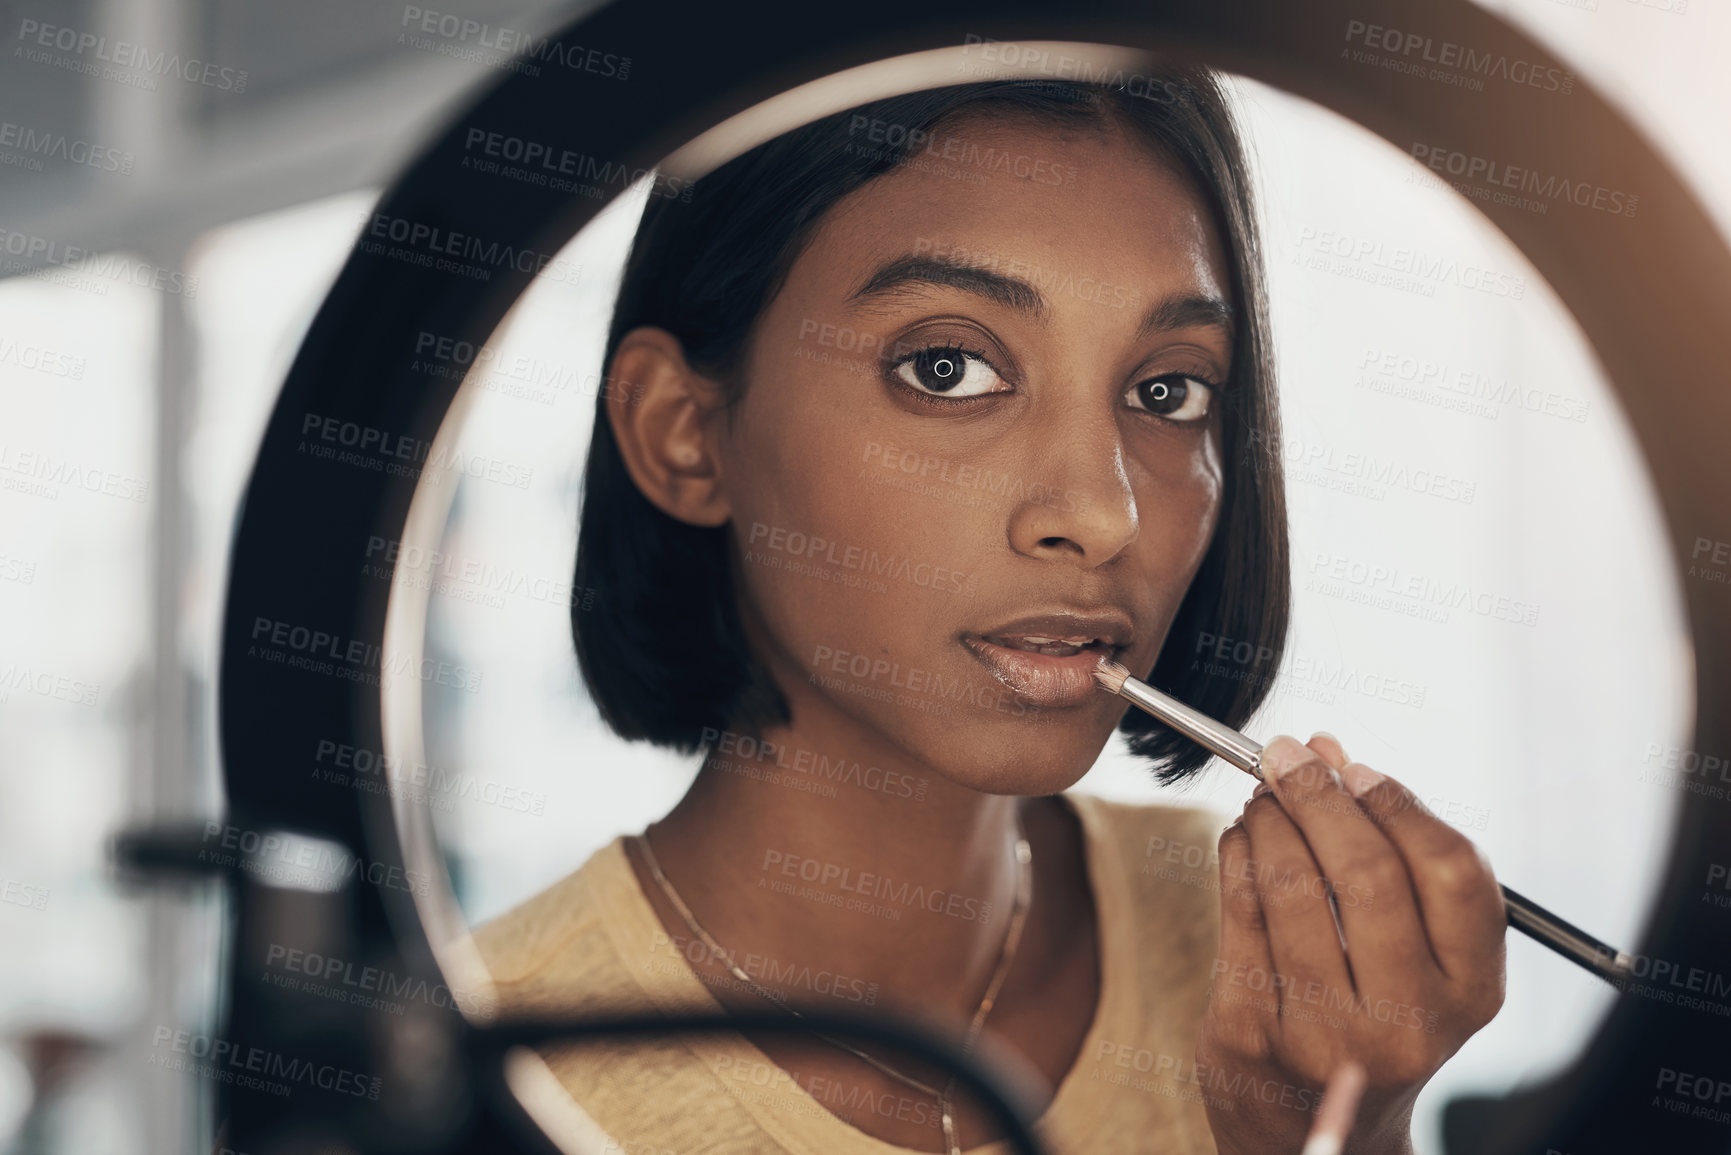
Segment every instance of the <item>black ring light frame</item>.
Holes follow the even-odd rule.
[[[1566,96],[1493,78],[1470,95],[1353,63],[1343,50],[1349,20],[1381,25],[1561,68],[1544,47],[1466,0],[1081,0],[1059,14],[1023,0],[887,0],[814,9],[786,2],[691,6],[624,0],[574,22],[555,37],[565,47],[630,57],[629,77],[543,63],[538,73],[505,73],[429,144],[374,212],[536,254],[554,254],[606,203],[463,170],[465,132],[474,126],[645,169],[730,116],[798,85],[871,61],[964,44],[966,37],[1115,45],[1198,61],[1281,88],[1349,118],[1404,150],[1417,141],[1638,194],[1634,218],[1560,202],[1544,215],[1476,203],[1545,276],[1583,327],[1622,402],[1659,493],[1680,573],[1697,541],[1731,542],[1731,477],[1721,439],[1731,426],[1720,344],[1731,305],[1731,254],[1699,204],[1649,144],[1587,84]],[[430,444],[459,385],[411,372],[417,334],[427,331],[482,345],[532,280],[533,262],[500,265],[483,281],[355,250],[323,305],[284,384],[257,458],[236,534],[220,669],[220,731],[231,826],[294,830],[328,838],[376,861],[403,861],[390,836],[388,801],[308,779],[306,765],[321,739],[383,750],[378,689],[247,657],[260,618],[380,647],[390,584],[361,574],[370,536],[397,537],[409,512],[417,478],[330,462],[299,450],[309,414]],[[1456,1101],[1446,1115],[1451,1152],[1725,1150],[1726,1127],[1651,1106],[1661,1070],[1731,1079],[1730,1024],[1714,1015],[1626,993],[1576,1064],[1552,1082],[1504,1100]],[[1661,897],[1638,949],[1644,956],[1723,977],[1731,968],[1731,912],[1699,902],[1706,867],[1731,844],[1731,801],[1686,792]],[[1731,588],[1678,578],[1696,654],[1696,751],[1731,751]],[[404,896],[364,886],[343,899],[355,950],[394,949],[418,968],[433,962]],[[259,905],[243,900],[237,920],[227,1033],[237,1040],[280,1036],[270,1003],[244,972],[264,927]],[[278,1109],[263,1096],[227,1091],[228,1141],[269,1134]]]

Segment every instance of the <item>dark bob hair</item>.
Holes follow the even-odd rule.
[[[986,81],[881,99],[810,123],[754,148],[697,180],[688,200],[652,196],[633,240],[602,362],[607,371],[624,335],[638,326],[658,326],[677,336],[692,367],[723,382],[731,402],[746,388],[739,376],[756,320],[772,301],[828,208],[865,183],[919,157],[944,122],[961,114],[1014,115],[1060,126],[1099,127],[1115,121],[1190,178],[1211,207],[1231,265],[1235,329],[1231,390],[1225,392],[1223,505],[1215,534],[1166,640],[1148,681],[1230,725],[1241,728],[1266,697],[1284,647],[1290,596],[1289,551],[1281,471],[1255,448],[1280,444],[1263,265],[1242,144],[1217,76],[1187,67],[1163,70],[1159,83],[1135,92],[1121,83]],[[661,512],[637,489],[618,450],[602,389],[584,481],[575,572],[576,587],[597,592],[596,608],[570,615],[582,674],[604,721],[618,734],[694,753],[722,729],[751,733],[790,720],[786,699],[750,650],[738,620],[730,528],[687,525]],[[1199,771],[1209,759],[1207,750],[1131,709],[1121,725],[1133,752],[1155,760],[1161,782],[1175,782]],[[1249,660],[1219,660],[1219,654],[1251,655]]]

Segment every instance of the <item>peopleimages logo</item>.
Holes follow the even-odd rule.
[[[7,878],[0,887],[0,902],[38,910],[45,909],[50,896],[48,888],[38,886]]]
[[[1545,175],[1535,170],[1435,145],[1413,142],[1410,151],[1412,158],[1433,171],[1457,178],[1464,183],[1511,189],[1552,201],[1558,200],[1612,214],[1633,217],[1638,205],[1638,196],[1584,181],[1568,179],[1555,174]]]
[[[10,159],[0,159],[0,163],[13,164],[41,172],[42,166],[37,158],[46,157],[107,172],[129,175],[134,168],[134,154],[51,131],[42,130],[4,120],[0,125],[0,149],[18,149],[24,155],[18,158],[23,164]]]
[[[424,896],[430,892],[430,878],[426,874],[354,855],[337,844],[321,840],[311,840],[280,832],[262,832],[215,821],[205,823],[198,860],[215,868],[243,870],[280,885],[329,891],[353,881]]]
[[[334,462],[398,476],[420,477],[424,467],[428,471],[427,484],[434,484],[447,471],[520,489],[529,488],[534,469],[449,446],[435,452],[433,441],[310,412],[303,415],[298,451]]]
[[[1023,76],[1040,75],[1063,81],[1106,85],[1124,90],[1130,96],[1166,104],[1178,104],[1186,99],[1187,91],[1179,81],[1132,72],[1085,57],[1062,53],[1055,54],[1044,48],[1012,41],[1002,41],[969,32],[964,38],[963,55],[967,58],[977,53],[981,60],[1019,69]],[[964,73],[983,71],[979,66],[966,62],[960,67]]]
[[[1441,407],[1493,419],[1500,415],[1500,406],[1583,424],[1590,410],[1587,402],[1550,389],[1526,386],[1472,367],[1452,366],[1446,361],[1367,346],[1360,357],[1361,374],[1354,385],[1376,392],[1422,399]]]
[[[415,546],[374,535],[367,540],[365,572],[376,578],[394,577],[404,584],[500,608],[508,595],[587,611],[593,608],[598,590],[573,585],[569,580],[528,574],[513,567],[502,568],[489,561]]]
[[[959,491],[972,491],[1018,504],[1038,504],[1073,512],[1081,511],[1086,496],[1069,489],[1061,490],[1049,483],[1029,482],[1025,477],[875,441],[868,441],[863,449],[862,462],[879,468],[868,472],[875,478],[882,472],[904,475],[919,482],[940,482]]]
[[[376,751],[326,739],[318,739],[314,757],[314,775],[336,784],[351,785],[358,789],[389,790],[390,784],[398,784],[409,797],[435,796],[444,802],[464,799],[513,811],[538,815],[544,813],[547,795],[460,771],[453,771],[417,761],[411,764]]]
[[[554,255],[500,243],[433,224],[369,211],[364,219],[364,236],[359,246],[364,253],[383,255],[480,280],[489,280],[494,271],[509,268],[563,284],[580,284],[583,267]],[[387,250],[386,242],[399,246]]]
[[[57,458],[51,453],[17,449],[0,441],[0,488],[57,500],[60,486],[97,493],[131,502],[143,502],[149,494],[149,483],[141,479],[131,478],[107,469],[87,466],[68,458]]]
[[[1295,245],[1297,262],[1311,268],[1432,297],[1438,284],[1448,284],[1502,298],[1523,300],[1527,283],[1522,276],[1404,246],[1391,247],[1376,239],[1335,230],[1301,226]]]
[[[1191,1101],[1207,1100],[1209,1104],[1224,1110],[1236,1110],[1240,1102],[1257,1101],[1313,1114],[1320,1109],[1323,1096],[1318,1090],[1268,1079],[1183,1057],[1138,1047],[1133,1044],[1101,1040],[1094,1049],[1093,1060],[1096,1068],[1091,1078],[1139,1090],[1167,1094]],[[1102,1071],[1107,1065],[1152,1075],[1152,1080],[1138,1080],[1125,1073]],[[1208,1096],[1209,1091],[1223,1092],[1217,1096]]]
[[[863,1005],[875,1005],[879,984],[798,963],[787,963],[769,956],[747,952],[741,962],[698,939],[657,931],[652,936],[649,954],[654,955],[664,950],[669,955],[683,956],[689,963],[700,964],[707,961],[727,966],[735,979],[756,980],[778,992],[777,1001],[785,1001],[788,989],[795,988]],[[707,985],[729,985],[725,980],[698,972],[697,977]],[[678,973],[686,968],[666,967],[662,973]],[[741,981],[730,985],[748,990],[752,989]]]
[[[1053,185],[1073,184],[1077,176],[1076,167],[1057,163],[1047,158],[1006,151],[951,134],[939,136],[933,131],[862,115],[851,117],[848,132],[850,137],[863,134],[868,144],[884,147],[866,149],[851,142],[844,151],[883,160],[894,159],[905,166],[917,157],[930,161],[940,161],[987,171],[1000,171],[1034,183]]]
[[[1282,460],[1291,467],[1290,478],[1382,501],[1388,490],[1402,490],[1466,504],[1472,503],[1476,495],[1476,482],[1434,469],[1410,468],[1407,464],[1360,451],[1339,451],[1335,447],[1285,434],[1270,435],[1261,430],[1252,430],[1245,451],[1245,462],[1271,464]]]
[[[748,537],[748,544],[757,548],[745,552],[744,560],[797,572],[808,572],[786,561],[820,562],[854,573],[903,581],[918,587],[972,597],[977,585],[977,576],[897,554],[880,555],[874,548],[830,540],[820,536],[754,521]],[[870,588],[880,593],[888,587],[879,581]]]
[[[139,287],[182,295],[189,299],[196,296],[197,280],[195,276],[137,261],[117,252],[102,253],[37,235],[0,228],[0,255],[22,258],[21,262],[4,262],[5,272],[27,272],[41,266],[55,266],[96,279],[118,282],[124,281]]]
[[[1655,1090],[1665,1095],[1655,1095],[1653,1106],[1718,1123],[1731,1123],[1731,1107],[1721,1106],[1731,1099],[1731,1080],[1714,1074],[1705,1074],[1661,1066],[1657,1070]]]
[[[293,1058],[258,1047],[242,1047],[229,1040],[159,1025],[153,1030],[151,1064],[202,1075],[237,1086],[255,1088],[286,1096],[297,1083],[359,1098],[379,1099],[381,1079],[327,1064],[316,1064],[304,1059]],[[185,1056],[197,1062],[190,1064],[173,1056]],[[275,1081],[274,1085],[260,1086],[260,1080]],[[171,1054],[160,1053],[165,1046]]]
[[[292,985],[281,981],[274,984],[321,996],[341,995],[341,1001],[394,1014],[403,1014],[402,1003],[388,1000],[414,1001],[441,1008],[454,1007],[469,1015],[490,1013],[495,1007],[490,997],[451,988],[441,983],[430,983],[424,978],[399,975],[386,968],[356,965],[348,960],[273,943],[267,948],[266,965],[277,970],[291,972],[309,981]]]
[[[1070,296],[1078,300],[1118,309],[1130,307],[1134,300],[1132,289],[1084,275],[1078,278],[1072,270],[1045,269],[1019,257],[1006,258],[1000,253],[970,248],[945,240],[922,236],[914,238],[914,255],[931,257],[943,263],[994,272],[1028,281],[1046,296]]]
[[[503,161],[521,168],[480,169],[565,191],[583,191],[572,181],[586,181],[598,186],[617,185],[622,192],[646,176],[652,178],[648,194],[690,202],[695,183],[685,178],[666,176],[649,167],[633,169],[613,161],[601,160],[584,153],[481,128],[469,128],[465,141],[465,153],[478,152],[491,161],[479,161],[466,154],[460,167],[477,168],[495,161]],[[557,177],[573,178],[562,182]]]
[[[1459,609],[1488,618],[1529,626],[1536,626],[1541,605],[1492,592],[1462,580],[1444,580],[1391,565],[1315,550],[1304,589],[1439,622],[1447,622],[1449,611]]]
[[[26,664],[13,662],[0,667],[0,704],[8,700],[12,691],[21,690],[45,697],[88,707],[96,706],[100,690],[100,684],[85,682],[72,676],[34,668]]]
[[[857,894],[911,908],[918,908],[968,921],[986,922],[991,918],[992,904],[964,895],[834,863],[767,848],[760,869],[765,874],[775,873],[811,884],[820,890],[832,887],[847,894]],[[759,887],[773,889],[772,880],[760,879]]]
[[[888,770],[851,759],[839,752],[832,757],[821,752],[784,746],[749,735],[707,727],[702,730],[702,743],[723,757],[717,760],[726,768],[744,763],[763,765],[828,781],[847,783],[870,791],[924,802],[928,781],[897,770]]]
[[[1574,90],[1575,78],[1572,72],[1489,51],[1481,52],[1471,47],[1421,34],[1351,19],[1346,26],[1345,41],[1359,43],[1366,49],[1389,54],[1411,63],[1438,66],[1428,71],[1415,68],[1414,72],[1432,79],[1447,79],[1453,84],[1469,78],[1480,82],[1469,87],[1479,90],[1484,79],[1502,79],[1512,83],[1566,96]],[[1375,59],[1363,63],[1381,63]]]
[[[245,91],[249,73],[162,51],[152,53],[146,46],[122,40],[111,41],[105,36],[24,18],[21,22],[17,38],[27,46],[14,52],[36,63],[49,63],[64,67],[65,58],[52,58],[43,50],[51,49],[81,57],[88,53],[96,61],[157,76],[173,76],[191,83],[239,94]],[[87,63],[73,70],[110,78],[107,74],[112,70]]]
[[[808,684],[947,717],[951,711],[949,703],[962,703],[1016,717],[1037,716],[1042,707],[1020,700],[1013,690],[999,682],[990,685],[953,678],[939,671],[904,665],[898,661],[819,645],[814,648]],[[816,672],[826,670],[831,674],[846,675],[853,681]]]
[[[23,343],[7,337],[0,337],[0,366],[10,365],[56,377],[82,381],[87,365],[86,358],[32,343]]]
[[[422,681],[472,692],[478,692],[483,671],[426,657],[417,661],[405,652],[387,653],[381,645],[282,620],[256,615],[246,656],[315,673],[333,675],[377,687],[382,674],[417,677]]]
[[[448,48],[484,49],[522,58],[509,63],[518,64],[528,75],[539,76],[538,64],[552,65],[621,81],[629,79],[632,57],[566,43],[554,37],[537,37],[530,33],[502,26],[496,27],[473,19],[406,5],[399,26],[405,30],[440,37]],[[462,59],[464,52],[447,50],[440,53]],[[484,57],[474,57],[479,63],[497,63]],[[414,47],[421,48],[428,45],[411,41]]]

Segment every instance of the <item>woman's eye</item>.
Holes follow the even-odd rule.
[[[1174,373],[1148,379],[1131,386],[1126,393],[1126,399],[1133,408],[1143,409],[1172,421],[1181,422],[1199,421],[1208,415],[1213,388],[1192,376]]]
[[[922,350],[896,363],[893,370],[897,379],[917,390],[949,398],[978,396],[993,392],[1007,391],[1007,385],[981,356],[955,347],[935,347]]]

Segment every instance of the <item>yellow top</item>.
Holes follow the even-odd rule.
[[[1077,1059],[1035,1127],[1057,1155],[1158,1152],[1162,1155],[1216,1155],[1202,1100],[1210,1080],[1195,1067],[1194,1054],[1218,943],[1218,876],[1214,853],[1222,820],[1200,809],[1115,803],[1085,795],[1065,794],[1081,821],[1100,937],[1101,987],[1096,1013]],[[543,1055],[562,1084],[626,1155],[770,1152],[797,1155],[905,1155],[910,1150],[873,1138],[835,1115],[741,1035],[712,1035],[547,1048]],[[617,838],[572,874],[475,931],[477,943],[497,986],[501,1011],[720,1011],[720,1005],[687,963],[649,904]],[[968,1148],[970,1155],[1008,1155],[1002,1141]],[[830,1103],[852,1113],[873,1105]]]

